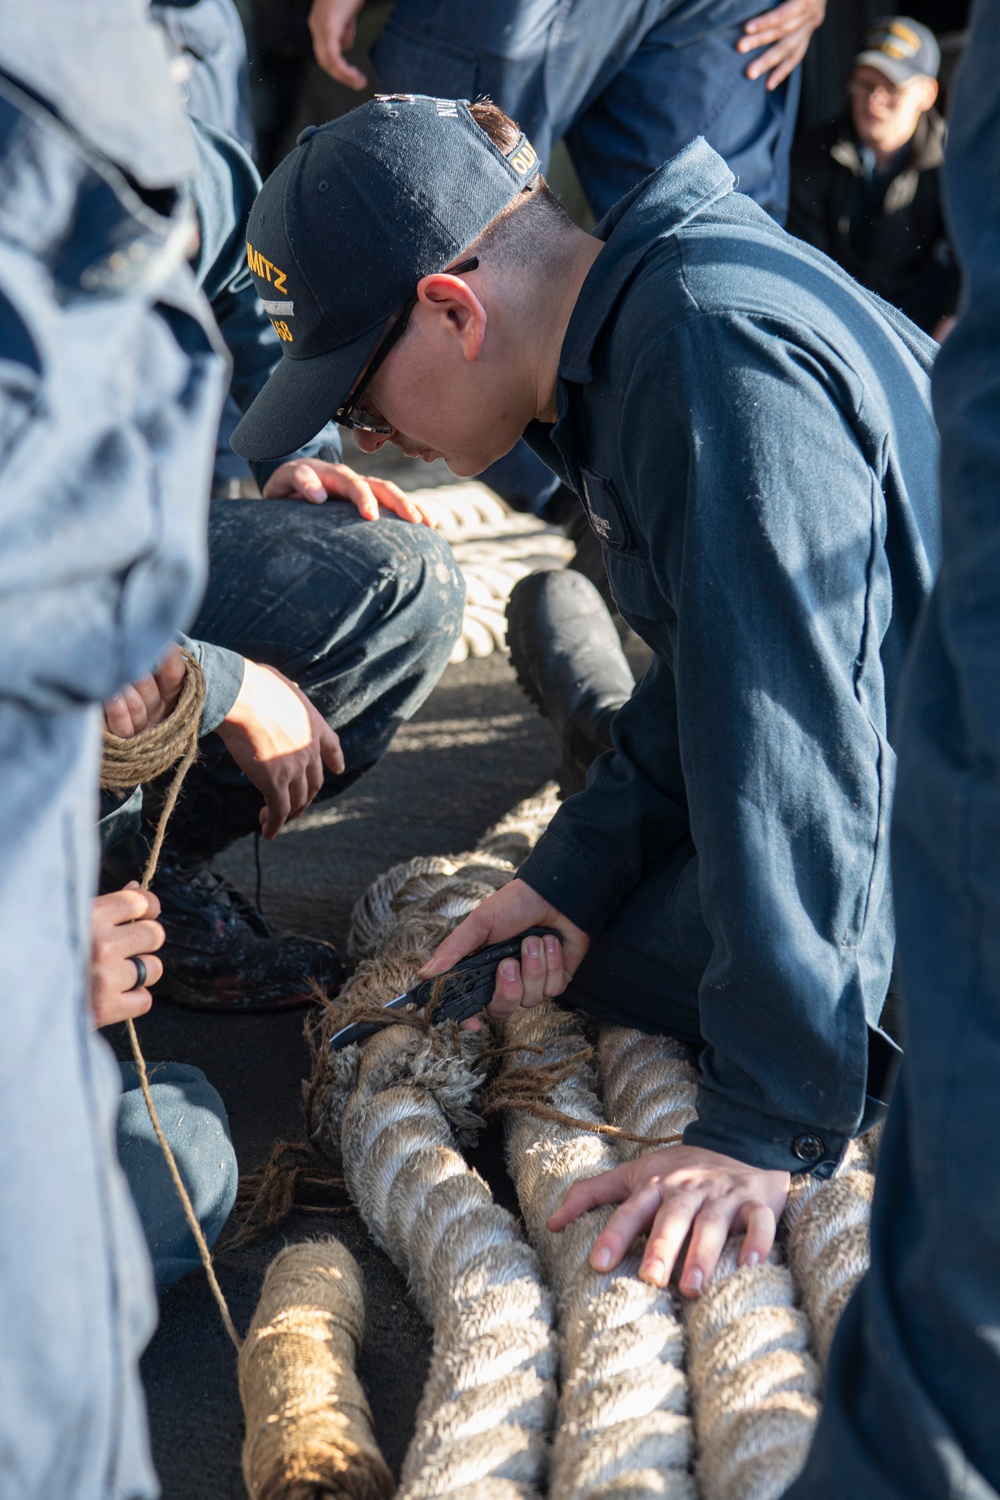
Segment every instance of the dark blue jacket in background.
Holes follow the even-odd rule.
[[[579,296],[560,356],[557,424],[528,428],[530,446],[584,497],[622,614],[656,653],[649,671],[614,721],[614,750],[595,763],[586,791],[566,802],[520,873],[527,883],[588,932],[599,929],[656,857],[690,838],[697,853],[700,904],[714,949],[698,991],[704,1051],[697,1114],[684,1139],[769,1168],[803,1169],[791,1142],[809,1129],[825,1144],[811,1170],[828,1176],[860,1125],[890,1045],[876,1029],[891,976],[893,939],[887,838],[895,759],[888,733],[902,661],[938,557],[937,446],[928,398],[933,342],[732,188],[732,173],[699,139],[623,200],[595,231],[606,243]]]

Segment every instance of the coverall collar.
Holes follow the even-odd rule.
[[[587,275],[570,319],[560,356],[559,380],[584,384],[592,378],[591,356],[595,341],[614,308],[623,287],[654,242],[675,232],[732,191],[736,180],[724,161],[700,136],[623,197],[592,232],[606,244]]]

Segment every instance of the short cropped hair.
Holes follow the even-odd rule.
[[[517,271],[540,264],[574,226],[574,222],[541,176],[533,190],[517,196],[485,229],[469,248],[504,271]],[[497,106],[486,99],[470,105],[471,115],[497,148],[507,156],[514,150],[521,136],[520,127]]]

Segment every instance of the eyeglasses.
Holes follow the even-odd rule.
[[[403,335],[419,294],[415,292],[402,308],[386,332],[356,387],[333,415],[333,420],[340,425],[352,430],[367,432],[379,436],[389,436],[393,429],[380,414],[367,409],[360,404],[373,378],[392,349]],[[471,257],[440,273],[458,275],[475,270],[479,265],[478,257]]]
[[[848,90],[851,95],[861,99],[874,98],[877,94],[888,106],[894,106],[906,90],[910,88],[917,79],[912,79],[905,83],[898,86],[884,83],[875,84],[865,80],[852,80],[848,83]]]

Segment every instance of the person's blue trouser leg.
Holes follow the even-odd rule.
[[[599,220],[630,190],[700,134],[725,160],[737,179],[737,186],[783,225],[787,214],[790,151],[800,89],[800,69],[775,91],[767,91],[764,78],[749,80],[745,72],[749,59],[736,51],[746,17],[707,31],[699,15],[686,21],[683,6],[651,29],[620,71],[568,131],[567,144],[587,200]],[[756,0],[746,14],[757,13]]]
[[[148,1074],[155,1108],[207,1242],[211,1248],[231,1212],[238,1185],[238,1170],[222,1099],[199,1068],[179,1063],[150,1064]],[[156,1136],[141,1089],[136,1064],[121,1062],[122,1092],[117,1121],[117,1154],[132,1193],[153,1262],[157,1293],[162,1294],[184,1275],[202,1264]]]
[[[1000,1495],[1000,882],[1000,113],[1000,0],[976,0],[967,52],[955,88],[945,182],[954,236],[966,281],[962,314],[938,359],[933,378],[934,405],[942,437],[943,563],[910,663],[900,728],[893,857],[907,1050],[879,1159],[872,1227],[872,1266],[843,1317],[833,1344],[825,1405],[810,1459],[788,1500],[936,1500]]]
[[[749,59],[734,49],[745,21],[760,12],[763,0],[624,0],[610,7],[604,0],[399,0],[372,54],[381,85],[387,89],[468,98],[489,97],[522,125],[544,162],[557,141],[567,136],[593,210],[600,216],[629,189],[700,133],[738,160],[742,187],[771,212],[783,212],[781,185],[787,176],[787,160],[798,95],[797,86],[767,94],[763,78],[752,82],[744,76]]]
[[[676,848],[650,864],[642,880],[594,937],[564,996],[565,1003],[610,1024],[617,1024],[672,1035],[694,1047],[702,1041],[699,1019],[698,990],[702,974],[712,954],[712,940],[703,919],[698,892],[698,862],[690,840],[682,840]]]
[[[649,864],[641,881],[592,938],[588,951],[563,996],[564,1003],[601,1021],[669,1035],[697,1049],[704,1045],[699,1002],[700,985],[715,948],[701,909],[698,858],[688,838]],[[879,1028],[880,1012],[869,1013],[869,1090],[860,1129],[867,1130],[884,1117],[886,1094],[898,1062],[898,1046]],[[873,1005],[881,1006],[881,998],[872,996]]]
[[[159,1493],[149,1456],[145,1411],[136,1362],[155,1325],[155,1303],[148,1258],[132,1203],[115,1158],[114,1129],[120,1078],[107,1044],[92,1032],[84,986],[90,955],[90,905],[96,869],[96,795],[99,743],[97,708],[44,716],[7,701],[0,703],[0,758],[3,764],[0,857],[0,1138],[4,1150],[0,1182],[0,1495],[5,1500],[136,1500]]]
[[[205,599],[191,634],[277,668],[301,686],[341,739],[347,770],[339,776],[327,773],[318,801],[339,794],[384,753],[397,729],[421,706],[442,673],[461,628],[466,587],[447,543],[427,527],[385,516],[374,522],[362,520],[352,505],[332,501],[320,506],[285,500],[213,501],[209,521],[210,577]],[[201,756],[190,774],[171,824],[171,839],[208,856],[233,838],[258,828],[261,796],[234,763],[218,735],[203,739]]]

